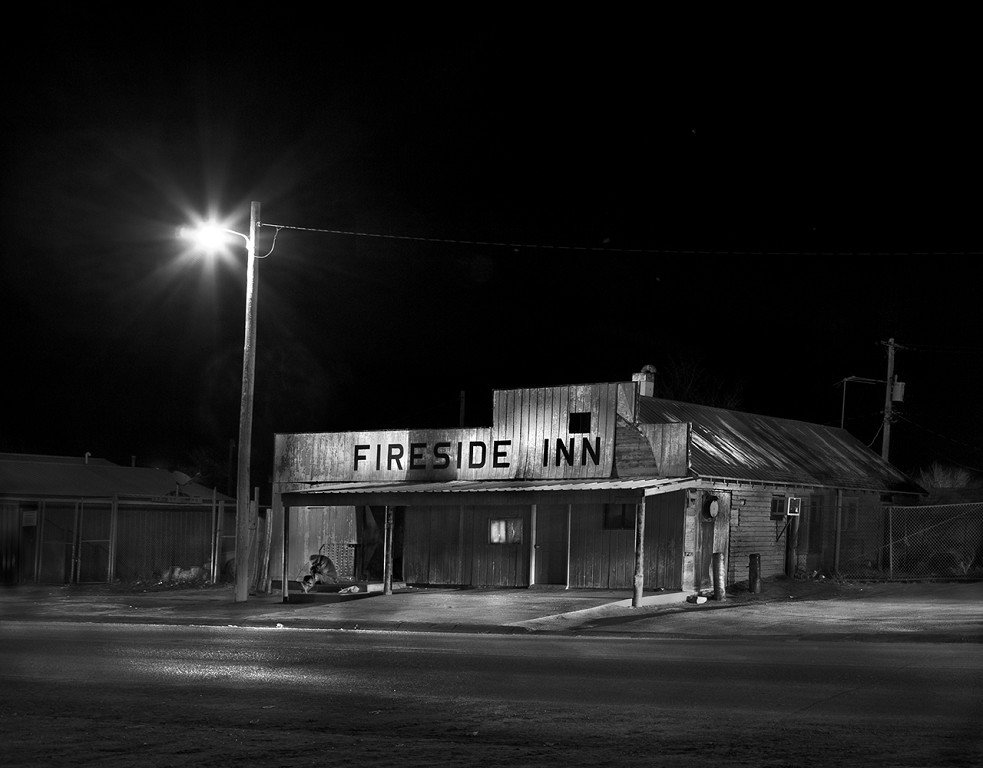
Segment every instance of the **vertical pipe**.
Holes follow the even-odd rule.
[[[841,418],[840,429],[844,428],[845,424],[845,409],[846,397],[847,381],[845,378],[842,383],[842,395],[841,414]]]
[[[636,608],[641,606],[644,584],[644,538],[645,516],[645,501],[643,497],[642,502],[636,505],[635,535],[635,554],[632,607]]]
[[[726,582],[725,563],[723,553],[719,552],[712,553],[714,599],[720,601],[725,599],[725,586]]]

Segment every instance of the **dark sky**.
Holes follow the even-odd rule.
[[[117,462],[218,472],[237,433],[243,326],[243,265],[192,259],[174,234],[191,216],[217,212],[245,232],[251,199],[261,202],[264,223],[398,238],[283,229],[260,269],[255,444],[256,483],[269,471],[273,432],[456,426],[460,391],[466,390],[468,424],[489,424],[491,389],[629,379],[642,365],[698,367],[706,388],[735,395],[744,410],[838,425],[844,376],[885,377],[887,338],[900,342],[896,368],[908,391],[892,436],[892,457],[906,471],[939,459],[981,469],[983,329],[978,272],[983,161],[975,47],[968,19],[825,17],[621,14],[536,16],[500,4],[460,11],[314,11],[310,4],[174,3],[159,11],[97,4],[39,3],[8,35],[5,50],[2,282],[5,402],[0,451],[102,456]],[[884,401],[881,387],[850,385],[846,426],[865,442],[874,441]],[[268,252],[274,230],[263,227],[259,251]]]

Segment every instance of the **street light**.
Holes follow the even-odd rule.
[[[847,387],[846,385],[851,382],[869,384],[884,383],[884,380],[875,379],[855,376],[847,376],[835,385],[842,385],[843,389],[842,396],[840,428],[844,428],[845,422],[845,414]]]
[[[243,602],[248,599],[249,587],[249,553],[251,534],[255,531],[256,521],[251,515],[250,494],[250,462],[254,385],[256,332],[257,290],[258,285],[256,249],[257,232],[260,226],[260,202],[250,202],[250,226],[248,235],[216,225],[205,225],[190,229],[182,229],[179,234],[192,239],[202,247],[213,251],[224,243],[226,234],[243,238],[247,251],[247,266],[244,347],[240,409],[237,476],[236,515],[236,557],[234,602]]]

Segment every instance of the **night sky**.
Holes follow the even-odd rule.
[[[978,396],[983,364],[980,288],[983,134],[978,113],[978,54],[967,19],[726,16],[706,8],[700,16],[532,14],[498,5],[453,12],[375,8],[360,15],[306,4],[172,3],[157,11],[106,4],[39,3],[6,35],[0,276],[5,406],[0,424],[0,451],[99,456],[121,463],[198,472],[224,490],[230,439],[237,437],[243,332],[244,258],[218,263],[193,255],[174,234],[195,216],[218,214],[245,233],[251,199],[261,202],[263,223],[286,225],[260,269],[253,483],[269,479],[274,432],[456,426],[463,389],[468,425],[490,425],[492,389],[625,380],[647,363],[664,372],[675,393],[776,416],[839,425],[843,377],[885,378],[887,338],[901,343],[895,366],[907,394],[892,432],[892,460],[909,473],[935,460],[983,470],[983,407]],[[847,428],[878,450],[883,387],[852,384],[847,395]],[[697,372],[697,385],[681,390],[675,371]],[[258,251],[270,251],[274,229],[263,227]]]

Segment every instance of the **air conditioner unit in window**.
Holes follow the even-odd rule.
[[[799,497],[788,497],[787,499],[786,516],[794,517],[800,516],[802,499]]]

